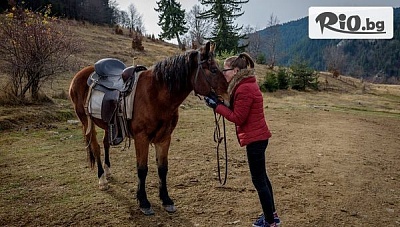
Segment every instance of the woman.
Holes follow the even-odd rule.
[[[246,146],[248,162],[253,183],[257,191],[262,208],[264,214],[252,225],[255,227],[261,226],[265,227],[267,226],[274,227],[280,225],[280,220],[276,212],[274,203],[272,187],[266,172],[265,157],[265,152],[271,134],[266,123],[263,109],[263,97],[255,78],[254,71],[254,63],[250,56],[246,53],[242,53],[237,56],[230,57],[225,60],[223,72],[226,79],[229,84],[228,91],[231,98],[231,109],[222,104],[214,97],[205,97],[207,105],[215,109],[215,111],[236,125],[236,133],[240,146]]]

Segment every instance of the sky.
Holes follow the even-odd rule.
[[[277,17],[280,23],[284,23],[302,18],[308,16],[308,8],[312,6],[385,6],[400,7],[400,0],[249,0],[246,4],[242,5],[243,15],[236,19],[235,23],[240,26],[245,26],[249,25],[259,30],[264,29],[266,26],[269,18],[272,14]],[[128,5],[133,4],[142,16],[143,21],[147,34],[153,34],[157,37],[161,30],[161,28],[157,25],[158,21],[158,13],[153,9],[157,7],[156,0],[116,0],[120,10],[128,11]],[[178,0],[181,4],[183,9],[189,12],[195,4],[200,4],[198,0]]]

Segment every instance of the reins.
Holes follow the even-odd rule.
[[[221,185],[225,185],[227,180],[228,166],[227,147],[226,139],[226,135],[225,118],[220,115],[217,119],[217,114],[214,109],[214,112],[215,127],[214,132],[214,142],[218,143],[217,144],[216,149],[217,167],[218,169],[218,178]],[[220,158],[219,151],[219,147],[223,140],[224,144],[225,158],[225,171],[224,178],[222,181],[221,174]],[[221,129],[219,123],[219,122],[222,117],[223,135],[221,138]]]
[[[228,165],[227,148],[226,135],[225,118],[220,115],[217,119],[217,114],[214,108],[214,117],[215,123],[214,136],[214,140],[217,144],[216,149],[217,162],[218,174],[218,178],[221,185],[225,185],[227,180],[228,169]],[[215,95],[215,91],[211,84],[211,83],[205,74],[203,69],[202,64],[206,62],[207,60],[200,61],[200,53],[198,53],[198,65],[194,80],[194,86],[197,82],[197,81],[199,74],[200,70],[201,71],[207,83],[209,84],[210,88],[210,94],[214,93]],[[220,156],[219,152],[219,148],[222,141],[224,142],[225,160],[225,170],[224,179],[222,179],[221,174]],[[222,117],[223,132],[223,136],[221,136],[221,129],[219,123],[219,122]],[[201,99],[200,95],[199,97],[194,87],[194,95]]]

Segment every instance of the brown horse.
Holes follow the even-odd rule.
[[[154,213],[147,198],[145,184],[148,168],[148,159],[149,145],[154,143],[160,183],[159,188],[159,196],[165,209],[169,212],[176,212],[176,207],[168,194],[167,185],[168,155],[171,139],[171,134],[178,123],[178,110],[180,105],[192,91],[203,96],[216,94],[228,103],[229,99],[227,92],[227,83],[214,58],[214,46],[208,43],[197,50],[189,51],[183,54],[168,58],[157,63],[149,69],[142,72],[138,80],[133,106],[132,119],[128,123],[130,137],[133,138],[136,152],[138,184],[137,189],[137,197],[140,209],[144,214],[149,215]],[[88,78],[94,71],[94,66],[88,66],[77,73],[72,80],[69,92],[76,113],[83,126],[83,130],[89,158],[92,168],[97,163],[100,189],[107,189],[108,185],[107,178],[110,174],[108,130],[107,124],[103,120],[92,117],[88,118],[85,112],[85,104],[89,90],[87,83]],[[96,137],[95,125],[106,131],[103,139],[105,160],[103,169],[100,154],[100,147]],[[89,127],[90,133],[86,133]],[[95,124],[90,124],[90,120]]]

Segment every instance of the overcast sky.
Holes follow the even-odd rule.
[[[271,14],[276,15],[281,24],[283,23],[295,20],[308,16],[308,8],[312,6],[385,6],[400,7],[400,0],[250,0],[249,2],[243,5],[242,9],[245,13],[235,21],[237,25],[250,25],[258,30],[265,28],[268,20]],[[156,0],[116,0],[120,10],[127,11],[129,5],[133,4],[142,16],[145,28],[147,34],[153,34],[157,36],[161,30],[157,24],[158,22],[158,13],[153,9],[157,7]],[[178,0],[187,13],[195,4],[199,4],[199,0]]]

